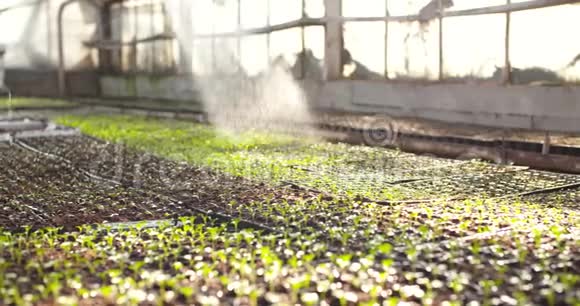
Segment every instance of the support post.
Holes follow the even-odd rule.
[[[389,22],[387,19],[385,22],[385,33],[384,38],[385,42],[384,47],[384,62],[385,60],[384,67],[384,73],[385,79],[389,80],[388,57],[388,43],[389,33],[388,35],[389,29]],[[385,17],[389,17],[390,16],[389,9],[389,1],[385,0]]]
[[[341,0],[324,0],[326,11],[327,21],[325,25],[325,60],[326,80],[337,80],[342,78],[342,63],[341,56],[343,48],[343,29],[342,22],[339,20],[342,15],[342,7]]]
[[[307,67],[306,66],[306,40],[305,35],[306,27],[302,25],[301,30],[301,51],[303,56],[299,57],[301,58],[300,67],[301,67],[300,72],[301,70],[300,77],[301,79],[305,79],[307,74],[306,71]],[[306,12],[306,4],[305,0],[301,0],[301,13],[302,11],[301,17],[303,20],[307,17]]]
[[[439,67],[439,74],[438,78],[441,82],[444,78],[444,62],[443,41],[443,29],[444,31],[443,25],[444,9],[443,5],[442,0],[438,0],[438,9],[439,31],[439,56],[438,54],[439,59],[438,63]]]
[[[505,59],[503,79],[503,84],[508,85],[512,83],[512,73],[510,57],[510,43],[511,21],[511,12],[508,11],[506,14],[506,18],[505,39]],[[511,5],[511,0],[507,0],[507,5]]]
[[[107,41],[112,40],[112,26],[111,22],[112,18],[111,9],[111,4],[107,2],[102,8],[100,12],[101,17],[102,31],[103,39]],[[112,69],[112,50],[100,48],[98,49],[99,63],[99,69],[101,73],[109,73]]]

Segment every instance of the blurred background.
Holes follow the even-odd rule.
[[[511,127],[578,131],[576,114],[580,113],[578,85],[580,78],[580,43],[576,31],[580,26],[580,6],[576,1],[546,0],[313,0],[5,0],[0,5],[0,43],[7,49],[4,58],[7,85],[16,95],[180,100],[203,104],[198,81],[207,77],[214,81],[234,75],[252,78],[264,73],[275,63],[283,63],[305,91],[311,108],[338,111],[385,113],[449,121]]]

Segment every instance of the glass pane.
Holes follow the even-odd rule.
[[[193,21],[192,19],[193,9],[192,7],[193,1],[185,0],[166,0],[165,3],[166,8],[169,19],[169,23],[172,31],[176,33],[177,39],[172,42],[173,55],[176,63],[179,63],[178,72],[183,73],[190,73],[192,70],[192,64],[191,60],[192,50]]]
[[[136,28],[137,20],[134,6],[129,6],[123,2],[122,6],[121,27],[121,35],[122,41],[127,42],[136,39]],[[124,45],[122,48],[122,59],[121,59],[123,71],[134,71],[136,67],[135,46]]]
[[[163,5],[159,3],[156,3],[152,8],[152,17],[151,15],[152,23],[152,29],[153,35],[164,33],[166,30],[166,22],[165,24],[166,19],[165,18]]]
[[[385,0],[366,0],[362,1],[358,0],[342,0],[342,8],[343,16],[348,17],[381,17],[386,15],[386,4]]]
[[[351,62],[344,55],[342,59],[346,61],[343,68],[345,77],[360,79],[382,79],[385,68],[385,22],[353,22],[345,24],[344,38],[345,48],[350,54]]]
[[[491,6],[503,5],[507,4],[507,0],[453,0],[453,5],[447,9],[451,11],[452,10],[463,10],[468,9],[481,8]],[[530,0],[525,0],[528,1]],[[514,2],[516,1],[511,1]]]
[[[214,59],[212,50],[213,48],[213,43],[211,39],[199,39],[193,41],[193,70],[194,74],[199,75],[209,75],[213,74],[214,70]]]
[[[241,40],[241,63],[242,67],[247,74],[251,76],[257,75],[259,73],[265,71],[268,65],[267,35],[263,34],[264,35],[255,35],[243,37]]]
[[[546,84],[561,83],[565,81],[580,82],[580,74],[580,41],[577,37],[576,30],[580,28],[580,5],[566,5],[554,7],[513,13],[512,16],[510,60],[513,68],[512,79],[515,84]]]
[[[152,21],[152,6],[148,4],[142,4],[135,6],[135,23],[136,21],[135,28],[135,34],[138,39],[146,38],[153,35],[152,30],[153,32]]]
[[[298,53],[302,51],[302,32],[300,28],[293,28],[288,30],[278,31],[274,32],[270,34],[270,59],[273,60],[279,56],[282,56],[290,66],[294,66]]]
[[[215,60],[214,67],[214,74],[225,75],[230,75],[238,72],[241,70],[239,56],[237,50],[237,38],[220,38],[214,40],[214,56]]]
[[[122,38],[122,32],[125,25],[123,23],[125,17],[124,15],[125,11],[121,5],[117,3],[117,4],[112,5],[111,10],[111,38],[115,40],[121,40]]]
[[[267,25],[268,11],[268,5],[267,0],[240,0],[241,10],[241,22],[242,28],[246,29],[251,28],[264,27]]]
[[[444,74],[447,79],[463,78],[478,79],[492,78],[497,67],[502,67],[505,63],[505,38],[506,14],[495,14],[493,15],[487,15],[444,18],[444,36],[443,40],[444,68]],[[502,81],[500,74],[497,81]]]
[[[324,79],[324,73],[323,66],[324,68],[325,45],[325,28],[320,26],[305,27],[305,50],[304,65],[306,69],[306,73],[305,78],[319,80]]]
[[[302,0],[288,0],[280,1],[270,0],[270,24],[279,24],[299,19],[302,17]]]
[[[214,1],[213,12],[213,23],[214,33],[232,32],[237,30],[238,26],[238,0],[222,0],[220,1]]]
[[[389,23],[388,44],[388,66],[389,78],[394,79],[423,79],[436,80],[439,76],[439,23],[436,21],[426,24],[420,24],[419,22],[405,23],[401,23],[393,22]]]
[[[192,15],[193,21],[192,21],[195,34],[211,34],[214,25],[213,14],[213,0],[194,0],[192,5],[193,13]]]
[[[325,16],[325,9],[324,0],[305,0],[305,8],[306,14],[308,17],[315,18],[320,18]]]
[[[122,26],[121,24],[123,40],[125,41],[129,41],[133,39],[136,35],[136,15],[134,12],[134,7],[123,6],[122,12],[123,11],[121,20]]]
[[[312,51],[314,56],[322,60],[325,54],[325,28],[322,26],[311,26],[305,28],[305,44],[306,44],[305,48]]]
[[[413,15],[418,14],[420,10],[433,0],[410,0],[405,1],[397,0],[388,0],[388,7],[390,15],[394,16]]]

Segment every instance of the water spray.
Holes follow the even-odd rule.
[[[254,50],[251,40],[247,45],[241,42],[246,40],[243,34],[232,39],[216,37],[208,40],[198,41],[194,51],[192,47],[191,17],[194,11],[190,6],[176,6],[171,10],[174,15],[176,34],[182,47],[185,63],[194,62],[195,84],[192,84],[200,94],[209,122],[222,129],[235,132],[256,129],[264,130],[281,129],[289,131],[300,129],[294,122],[312,122],[307,97],[301,85],[292,74],[290,61],[272,60],[269,55]],[[231,27],[233,13],[238,9],[228,4],[233,2],[215,2],[205,9],[215,12],[211,16],[199,15],[197,20],[202,20],[218,29]]]

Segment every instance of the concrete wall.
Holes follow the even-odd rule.
[[[385,113],[397,116],[406,116],[495,127],[517,128],[571,132],[580,132],[580,87],[513,86],[509,87],[490,85],[456,84],[438,84],[434,85],[416,84],[391,84],[382,82],[360,81],[337,81],[326,83],[319,95],[318,106],[326,110],[371,113]]]
[[[309,96],[312,108],[331,111],[362,113],[378,113],[396,116],[406,116],[495,127],[520,128],[542,130],[580,132],[580,87],[513,86],[509,87],[490,85],[456,84],[399,84],[371,81],[345,81],[320,82],[310,81],[300,83]],[[107,76],[100,79],[101,88],[104,96],[122,98],[145,98],[196,101],[200,100],[199,94],[194,88],[194,79],[176,76],[151,77],[143,76]]]
[[[13,94],[21,96],[32,96],[55,97],[59,96],[57,78],[57,72],[52,70],[14,69],[10,69],[6,75],[6,83]],[[94,71],[70,71],[66,73],[67,92],[69,96],[91,97],[99,96],[99,75]]]
[[[184,101],[193,101],[197,102],[201,101],[201,94],[195,87],[195,78],[188,76],[175,76],[171,75],[163,76],[153,76],[145,74],[138,74],[134,75],[108,75],[102,76],[97,80],[103,97],[116,98],[131,98],[154,99]],[[310,101],[316,101],[323,82],[317,81],[301,81],[300,84],[304,89]]]
[[[160,76],[138,75],[125,75],[115,76],[112,75],[108,76],[102,76],[99,81],[103,97],[123,98],[135,98],[158,99],[189,101],[199,100],[199,95],[193,87],[194,82],[192,77],[180,76]]]

